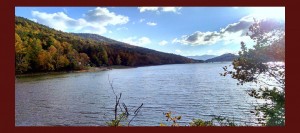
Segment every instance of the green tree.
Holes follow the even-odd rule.
[[[67,57],[65,56],[67,55],[61,55],[59,56],[58,57],[56,63],[56,67],[59,71],[59,69],[67,67],[70,63]]]
[[[51,51],[54,51],[52,52],[56,54],[53,54],[53,57],[55,65],[55,70],[62,70],[68,66],[70,62],[69,61],[67,57],[66,58],[66,54],[64,54],[64,50],[65,50],[64,48],[59,41],[55,41],[53,45],[48,48],[54,49]],[[55,47],[56,49],[57,50],[53,50],[55,49],[50,47]]]
[[[69,68],[71,70],[79,68],[76,66],[78,66],[78,62],[76,58],[76,53],[77,51],[72,49],[72,48],[68,49],[67,48],[66,54],[67,52],[66,56],[69,61],[70,61]]]
[[[102,59],[104,64],[109,65],[108,62],[108,55],[105,49],[103,49],[102,54]]]
[[[120,55],[117,55],[116,61],[117,65],[121,65],[122,61]]]
[[[89,63],[90,60],[87,54],[83,53],[79,53],[78,58],[79,68],[81,69],[83,69],[90,64]]]
[[[25,48],[21,39],[18,34],[15,33],[15,61],[16,69],[15,67],[16,73],[23,73],[27,71],[30,67],[29,61],[29,57],[27,53],[26,54],[27,49]]]
[[[29,54],[30,62],[31,70],[36,71],[40,70],[39,69],[39,65],[38,56],[41,51],[42,49],[43,51],[41,41],[38,39],[30,39],[32,38],[28,39],[28,41],[26,42],[28,46],[27,47],[27,53]]]
[[[51,53],[44,50],[42,50],[38,55],[38,65],[40,66],[40,70],[49,71],[55,70],[54,69],[54,65],[52,63],[53,60],[52,59]]]
[[[237,79],[240,85],[251,82],[254,83],[259,84],[260,88],[255,88],[248,91],[248,94],[253,97],[258,99],[262,99],[266,101],[265,103],[256,105],[255,110],[250,112],[254,113],[258,116],[258,120],[262,125],[271,126],[281,126],[285,125],[285,31],[284,24],[277,21],[271,20],[265,19],[267,20],[259,20],[261,21],[254,20],[254,24],[249,27],[249,32],[248,34],[252,40],[254,40],[255,44],[252,48],[248,49],[243,41],[241,44],[241,51],[239,51],[239,57],[232,62],[233,70],[229,70],[225,65],[224,69],[224,73],[220,75],[225,76],[229,74],[233,79]]]

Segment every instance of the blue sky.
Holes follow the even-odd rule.
[[[266,18],[273,18],[285,21],[285,7],[15,7],[15,15],[24,17],[34,21],[65,32],[90,33],[94,33],[120,41],[126,42],[130,44],[148,48],[164,52],[177,54],[185,56],[204,55],[204,54],[219,55],[226,53],[236,53],[240,48],[240,42],[242,41],[251,46],[254,42],[245,34],[250,24],[253,23],[253,18],[261,19]]]

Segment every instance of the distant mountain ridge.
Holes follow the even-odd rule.
[[[200,55],[202,56],[197,55],[195,56],[186,56],[189,58],[197,60],[207,60],[218,56],[215,55]]]
[[[82,37],[86,39],[91,39],[96,41],[109,43],[120,44],[126,44],[126,43],[118,41],[102,36],[97,34],[87,33],[71,33],[71,34]]]
[[[231,53],[227,53],[222,55],[206,60],[204,61],[206,62],[221,62],[232,61],[238,57],[238,56]]]

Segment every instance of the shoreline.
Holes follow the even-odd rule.
[[[60,71],[44,72],[29,73],[23,74],[15,74],[15,77],[17,78],[28,77],[35,76],[50,75],[48,74],[53,75],[63,74],[72,73],[78,73],[91,72],[95,72],[106,71],[114,69],[122,69],[129,68],[133,68],[135,67],[121,66],[110,66],[108,67],[89,67],[85,69],[80,70],[64,71]]]
[[[116,65],[105,67],[104,66],[98,67],[89,67],[85,69],[79,70],[63,71],[58,71],[42,72],[29,73],[21,74],[15,74],[15,78],[29,77],[36,76],[49,75],[55,75],[71,73],[78,73],[91,72],[95,72],[106,71],[114,69],[126,69],[130,68],[145,67],[152,66],[169,65],[176,65],[174,64],[160,64],[158,65],[153,65],[137,66],[130,66]],[[196,64],[201,63],[199,62],[195,63],[177,63],[180,64]],[[208,62],[200,62],[202,63],[206,63]]]

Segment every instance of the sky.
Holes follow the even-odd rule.
[[[221,55],[227,53],[232,53],[236,54],[240,49],[240,41],[245,42],[250,48],[254,43],[246,33],[250,25],[254,22],[253,18],[259,19],[270,18],[276,19],[285,22],[285,7],[15,7],[15,15],[27,18],[38,23],[46,25],[52,28],[66,32],[83,33],[92,33],[101,35],[113,39],[134,45],[152,49],[159,51],[176,54],[184,56],[209,55]]]

